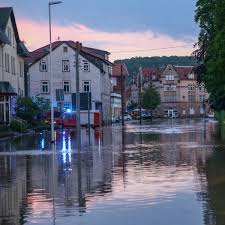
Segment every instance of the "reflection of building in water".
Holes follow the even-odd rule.
[[[26,158],[22,157],[10,156],[1,156],[0,159],[0,197],[0,224],[2,225],[6,224],[15,225],[19,225],[21,221],[21,212],[25,207],[25,202],[27,191],[27,179],[26,162]]]

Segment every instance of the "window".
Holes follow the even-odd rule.
[[[192,106],[189,111],[189,112],[190,115],[194,115],[195,113],[194,108]]]
[[[167,91],[176,91],[176,86],[174,85],[169,85],[171,86],[167,85],[169,86],[164,86],[164,90]]]
[[[70,65],[69,60],[63,60],[62,63],[62,71],[65,72],[69,72],[70,70]]]
[[[166,80],[169,81],[174,81],[175,80],[175,76],[173,75],[166,75]]]
[[[49,81],[42,81],[41,84],[41,92],[44,93],[49,93]]]
[[[205,102],[206,98],[205,95],[200,95],[200,102]]]
[[[68,47],[66,46],[63,47],[63,52],[66,53],[68,52]]]
[[[10,72],[10,69],[9,60],[10,62],[9,58],[9,54],[5,53],[5,70],[6,72]]]
[[[83,70],[89,72],[90,72],[90,68],[89,63],[87,60],[83,60]]]
[[[24,73],[24,69],[23,62],[20,61],[19,64],[19,71],[20,77],[23,77]]]
[[[48,70],[47,65],[47,61],[41,61],[40,64],[40,72],[47,72]]]
[[[83,92],[90,92],[91,90],[91,82],[89,81],[83,81]]]
[[[72,106],[71,102],[64,102],[64,110],[67,110],[65,111],[70,110],[71,110]]]
[[[164,98],[166,103],[167,102],[176,102],[177,99],[175,95],[171,96],[165,96]]]
[[[71,89],[70,81],[64,81],[63,84],[64,93],[70,93],[71,92],[70,88]]]
[[[11,56],[11,68],[12,74],[16,74],[15,67],[15,58]]]
[[[9,26],[7,29],[7,35],[10,42],[10,46],[12,41],[11,29]]]
[[[195,90],[195,85],[191,84],[188,85],[188,90]]]
[[[112,82],[112,86],[117,86],[117,78],[116,77],[112,77],[111,82]]]
[[[200,84],[199,87],[199,91],[205,91],[205,89],[204,84]]]
[[[195,100],[195,95],[188,95],[188,101],[190,102],[194,102]]]
[[[195,77],[193,73],[192,73],[188,75],[189,80],[190,79],[194,79]]]
[[[13,48],[17,47],[16,46],[16,42],[14,34],[13,36]]]

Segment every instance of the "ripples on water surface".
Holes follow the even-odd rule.
[[[80,153],[76,150],[76,134],[73,130],[60,131],[56,133],[57,143],[53,152],[47,141],[48,135],[44,133],[33,136],[16,139],[10,142],[0,143],[0,225],[42,224],[47,225],[53,224],[58,225],[70,224],[87,225],[145,225],[149,224],[158,225],[221,225],[225,224],[225,156],[222,141],[216,138],[216,124],[209,122],[177,120],[179,121],[165,121],[160,124],[143,125],[127,124],[125,132],[118,126],[92,131],[91,136],[91,147],[89,145],[86,130],[82,130],[82,149]]]

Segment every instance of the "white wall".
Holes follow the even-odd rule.
[[[5,32],[7,36],[7,28],[10,27],[11,29],[11,34],[12,40],[11,45],[6,44],[6,45],[0,47],[0,60],[2,60],[2,62],[0,62],[0,81],[9,81],[12,86],[17,94],[25,96],[24,95],[24,61],[17,53],[17,44],[13,39],[15,40],[15,37],[13,28],[12,23],[10,18],[9,20]],[[5,67],[5,53],[9,54],[10,59],[9,64],[10,71],[8,72],[6,72]],[[11,57],[14,57],[15,59],[15,74],[12,74],[12,68],[11,61]],[[20,75],[20,61],[22,64],[23,68],[22,72],[23,71],[22,75]],[[20,94],[19,92],[20,89]]]
[[[63,81],[71,81],[71,93],[76,93],[76,74],[74,65],[75,57],[75,50],[69,47],[67,44],[64,43],[61,45],[52,52],[52,70],[53,80],[54,106],[57,107],[56,96],[56,89],[63,89]],[[87,60],[80,55],[79,57],[80,65],[80,92],[83,92],[83,81],[91,81],[92,107],[93,111],[95,108],[95,102],[102,102],[104,106],[108,108],[103,110],[107,111],[110,110],[110,95],[112,88],[110,77],[108,72],[104,74],[99,71],[101,70],[89,61],[90,71],[88,72],[83,70],[83,60]],[[40,72],[40,61],[39,61],[31,66],[28,73],[29,77],[29,96],[33,97],[37,95],[40,95],[50,100],[50,94],[41,94],[41,81],[50,81],[49,62],[49,54],[42,59],[48,61],[48,72]],[[70,60],[70,72],[62,72],[62,60]],[[64,102],[72,102],[71,94],[64,94]],[[66,53],[63,52],[63,47],[68,47],[68,52]],[[107,69],[106,64],[104,69]]]

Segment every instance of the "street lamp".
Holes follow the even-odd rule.
[[[52,1],[51,3],[50,1],[48,5],[49,9],[49,30],[50,46],[50,53],[49,57],[50,57],[49,63],[50,73],[50,87],[51,103],[51,141],[53,144],[55,140],[54,135],[54,105],[53,100],[54,102],[53,87],[52,70],[52,41],[51,24],[51,6],[54,5],[62,3],[61,1]]]

